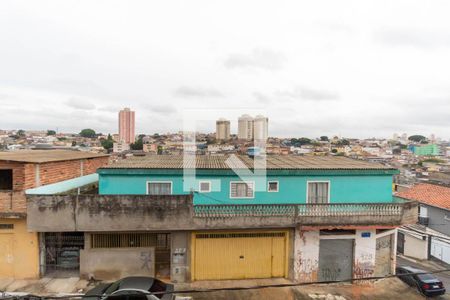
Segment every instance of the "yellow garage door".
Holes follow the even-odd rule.
[[[254,233],[195,233],[193,237],[193,280],[211,280],[234,279],[257,278],[286,277],[286,246],[287,236],[286,232],[256,232]]]
[[[14,272],[13,249],[13,234],[0,234],[0,277],[12,277],[14,276]]]

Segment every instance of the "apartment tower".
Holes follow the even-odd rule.
[[[130,144],[135,142],[135,112],[130,110],[129,108],[125,108],[119,112],[119,142],[124,143]]]
[[[249,115],[246,114],[239,117],[238,122],[238,139],[243,140],[252,140],[253,138],[253,118]]]
[[[230,121],[223,118],[220,118],[220,119],[216,121],[216,140],[220,141],[229,140],[230,138]]]
[[[254,119],[253,124],[253,133],[255,142],[266,142],[266,141],[268,137],[268,118],[261,115],[257,115]]]

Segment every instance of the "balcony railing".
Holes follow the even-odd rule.
[[[238,216],[255,217],[291,216],[292,217],[333,217],[356,216],[401,216],[403,212],[404,203],[359,203],[355,204],[351,203],[335,204],[281,204],[273,205],[269,204],[243,205],[198,205],[194,206],[194,216],[202,218],[221,217],[234,217]]]

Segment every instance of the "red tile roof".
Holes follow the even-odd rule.
[[[430,184],[421,183],[415,185],[407,190],[397,193],[396,196],[407,199],[411,200],[415,200],[429,205],[450,210],[450,188],[442,186]]]

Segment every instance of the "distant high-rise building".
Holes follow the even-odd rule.
[[[254,126],[253,133],[255,142],[264,142],[267,140],[268,136],[268,118],[261,115],[257,115],[254,120],[253,122]]]
[[[119,112],[119,142],[124,143],[130,144],[135,142],[135,112],[130,110],[129,108],[125,108]]]
[[[239,117],[238,122],[238,139],[245,140],[252,140],[253,138],[253,118],[246,114]]]
[[[230,138],[230,121],[223,118],[220,118],[220,119],[216,121],[216,139],[220,141],[227,140],[231,139]]]

